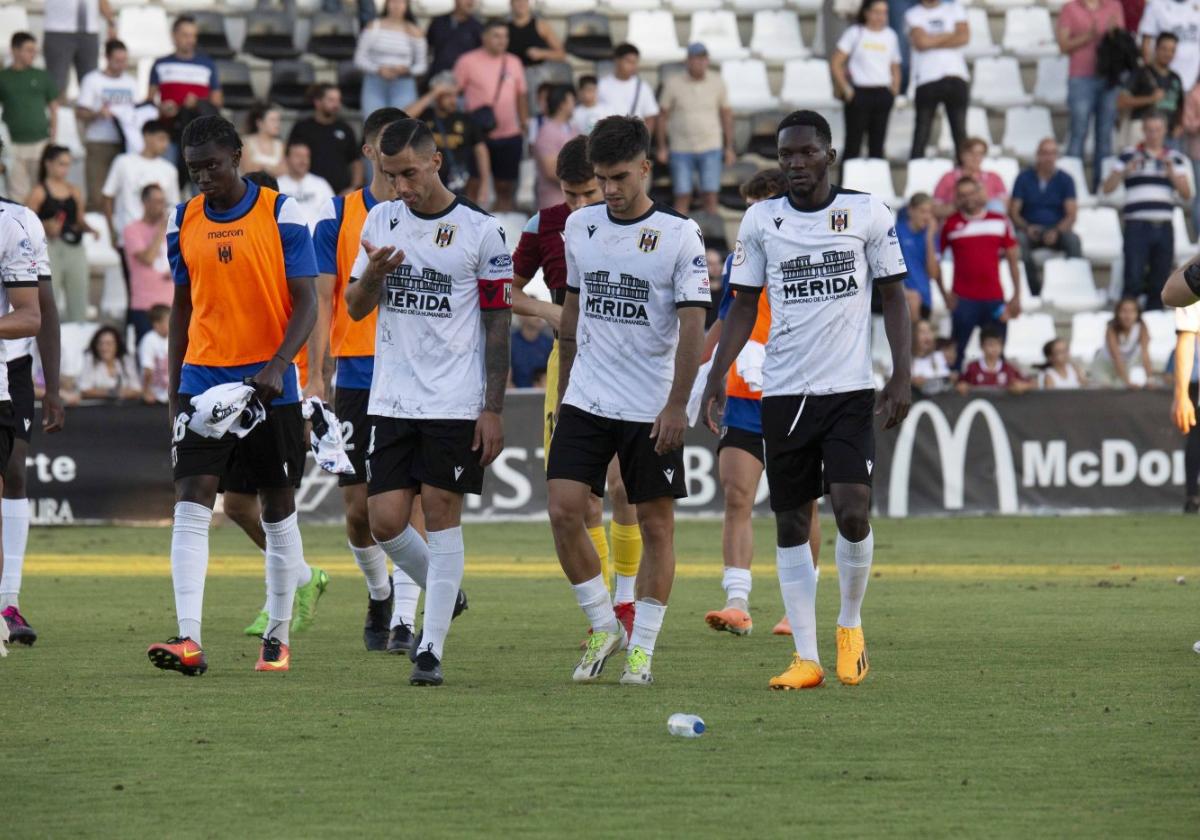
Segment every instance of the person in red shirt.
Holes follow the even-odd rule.
[[[984,191],[972,177],[963,177],[957,182],[955,196],[957,211],[946,220],[941,233],[941,251],[952,253],[954,264],[953,288],[948,292],[939,276],[937,282],[952,316],[952,336],[956,345],[956,369],[960,369],[965,348],[975,329],[996,325],[1003,342],[1007,320],[1021,315],[1020,282],[1014,282],[1012,296],[1006,302],[1000,276],[1000,254],[1008,260],[1011,277],[1020,278],[1020,251],[1007,216],[986,209]]]
[[[972,361],[960,378],[956,387],[959,393],[965,395],[974,389],[1002,389],[1014,394],[1022,394],[1033,388],[1033,383],[1019,370],[1008,362],[1003,356],[1004,337],[1000,329],[995,326],[987,326],[981,332],[981,343],[982,358]]]

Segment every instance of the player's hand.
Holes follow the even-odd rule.
[[[907,376],[893,376],[886,384],[877,399],[875,414],[886,416],[884,428],[890,429],[902,423],[907,416],[911,407],[912,395],[911,378]]]
[[[472,451],[479,452],[480,465],[486,467],[495,460],[504,448],[503,424],[501,415],[495,412],[485,410],[480,415],[476,423]]]
[[[1019,298],[1014,297],[1012,300],[1010,300],[1005,308],[1004,316],[1001,320],[1006,321],[1014,319],[1020,316],[1022,311],[1021,304]]]
[[[549,305],[541,317],[542,317],[556,334],[560,331],[561,323],[562,307],[557,305]]]
[[[947,310],[951,312],[955,311],[958,305],[959,301],[958,295],[951,291],[947,291],[944,296],[945,303]]]
[[[719,379],[715,382],[710,376],[701,400],[701,418],[708,429],[715,434],[720,435],[720,424],[726,403],[725,382],[723,378]]]
[[[1176,427],[1182,434],[1187,435],[1196,424],[1196,412],[1195,407],[1189,395],[1176,393],[1172,409],[1172,419]]]
[[[42,427],[44,432],[50,434],[61,431],[65,423],[65,410],[63,401],[59,393],[46,392],[42,399]]]
[[[255,396],[262,404],[264,408],[268,406],[283,393],[283,374],[288,365],[276,357],[251,378],[250,382],[255,388]]]
[[[364,239],[362,245],[368,256],[368,266],[363,275],[380,280],[396,270],[405,258],[405,252],[392,246],[377,247],[368,241]]]
[[[655,420],[649,436],[656,441],[655,446],[656,454],[663,455],[683,446],[684,434],[687,427],[687,419],[686,406],[679,406],[668,403]]]
[[[319,375],[314,374],[310,371],[308,379],[308,383],[303,392],[303,398],[307,399],[315,396],[324,403],[326,400],[326,385],[323,377]]]

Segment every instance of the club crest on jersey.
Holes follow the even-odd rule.
[[[218,258],[221,263],[226,264],[230,263],[233,260],[232,245],[218,245]]]
[[[449,247],[452,243],[457,227],[455,224],[443,223],[439,224],[435,234],[434,241],[437,246],[443,248]]]
[[[848,209],[840,208],[830,209],[829,220],[830,229],[836,233],[842,233],[848,229],[850,222],[850,213]]]
[[[659,231],[647,228],[642,228],[640,232],[639,244],[638,245],[639,249],[645,253],[651,253],[656,249],[661,237],[661,232]]]

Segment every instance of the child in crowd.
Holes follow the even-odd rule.
[[[1057,338],[1046,343],[1043,350],[1046,361],[1038,375],[1038,387],[1044,390],[1069,390],[1084,387],[1088,384],[1087,374],[1070,358],[1068,344],[1064,339]]]
[[[169,381],[167,361],[170,308],[164,305],[154,305],[149,312],[151,330],[143,336],[138,346],[138,358],[142,381],[142,401],[147,404],[167,404],[169,394]]]
[[[577,104],[575,108],[572,121],[582,134],[590,134],[596,123],[606,115],[598,103],[598,82],[595,75],[585,75],[580,78],[577,90]]]
[[[1015,367],[1003,357],[1003,337],[999,330],[989,325],[981,330],[981,344],[982,358],[972,361],[958,381],[957,386],[958,393],[966,395],[974,389],[995,390],[1005,390],[1013,394],[1023,394],[1033,387],[1032,383]]]
[[[1098,385],[1116,388],[1144,388],[1150,385],[1148,374],[1152,369],[1149,349],[1150,336],[1137,301],[1131,298],[1124,298],[1115,305],[1113,316],[1107,325],[1104,343],[1097,352],[1092,367],[1092,375]],[[1137,367],[1141,368],[1140,373],[1134,373]]]
[[[912,385],[916,395],[929,397],[949,390],[954,386],[955,375],[944,353],[937,349],[935,332],[928,320],[920,320],[914,325],[913,342],[912,375]]]

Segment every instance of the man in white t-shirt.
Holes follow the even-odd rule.
[[[122,232],[129,223],[143,216],[142,192],[147,185],[156,184],[163,190],[167,207],[173,207],[181,201],[177,169],[163,157],[171,140],[166,126],[155,119],[145,123],[142,128],[142,151],[122,154],[114,160],[101,191],[104,199],[103,212],[107,217],[115,246],[120,250],[123,246]]]
[[[905,23],[912,49],[910,72],[914,89],[916,116],[911,158],[921,158],[925,156],[938,106],[945,107],[957,155],[966,139],[966,116],[969,99],[969,72],[965,57],[965,49],[970,37],[967,15],[962,3],[943,0],[923,0],[909,8],[905,15]]]
[[[687,495],[682,447],[687,424],[687,404],[702,352],[705,312],[712,304],[703,237],[696,222],[654,201],[646,193],[650,136],[643,121],[631,116],[610,116],[598,122],[589,138],[588,154],[606,201],[573,212],[565,223],[566,295],[560,322],[559,393],[561,399],[550,445],[547,472],[550,519],[560,564],[593,631],[573,675],[574,682],[595,682],[609,657],[627,648],[621,685],[644,686],[653,683],[651,664],[674,578],[674,504]],[[586,524],[590,495],[603,497],[607,468],[616,455],[629,502],[635,506],[644,544],[632,633],[629,638],[616,616]]]
[[[1156,37],[1163,32],[1172,32],[1177,38],[1177,48],[1170,67],[1182,79],[1185,95],[1195,85],[1200,74],[1200,5],[1193,0],[1150,0],[1146,7],[1138,29],[1145,65],[1153,65]]]
[[[118,115],[124,113],[132,114],[137,93],[136,80],[126,73],[128,65],[128,53],[124,44],[118,40],[109,40],[105,46],[107,64],[104,70],[93,70],[82,79],[76,105],[79,122],[86,127],[83,139],[86,153],[85,170],[86,201],[88,211],[101,212],[103,208],[102,187],[114,159],[125,150],[121,130],[118,126]]]
[[[660,110],[652,86],[642,80],[638,73],[641,56],[636,46],[624,42],[614,49],[613,74],[600,79],[598,85],[598,104],[604,115],[619,115],[641,117],[653,135]]]
[[[828,122],[814,111],[796,111],[779,123],[778,156],[789,185],[787,194],[752,205],[742,221],[731,269],[730,287],[737,292],[726,318],[701,406],[710,430],[719,428],[711,410],[724,406],[726,373],[747,342],[757,319],[760,293],[768,293],[772,319],[763,371],[762,419],[766,470],[777,531],[777,571],[796,649],[791,667],[769,682],[774,689],[812,688],[825,681],[817,649],[815,615],[816,573],[809,541],[813,501],[828,493],[838,526],[836,557],[841,599],[837,631],[837,676],[844,685],[858,685],[867,675],[868,663],[860,613],[873,559],[873,540],[869,519],[874,458],[874,419],[883,413],[886,429],[899,424],[907,414],[912,398],[910,320],[903,284],[906,269],[890,210],[878,197],[833,186],[828,179],[836,158]],[[879,288],[894,371],[876,406],[871,345],[871,299],[874,286]]]
[[[286,172],[278,177],[279,191],[295,199],[307,219],[311,230],[315,225],[327,203],[336,195],[328,181],[321,177],[311,173],[311,149],[303,142],[291,142],[287,148],[285,158]]]

